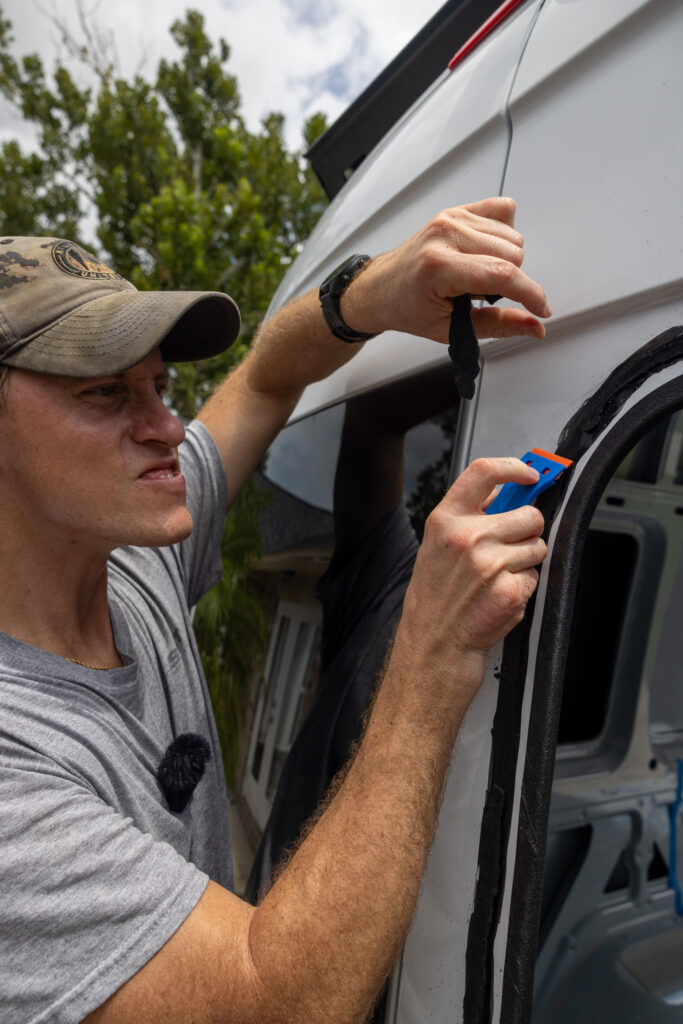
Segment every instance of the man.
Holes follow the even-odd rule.
[[[219,774],[216,742],[187,609],[217,578],[221,517],[292,410],[305,384],[333,372],[358,349],[333,335],[314,292],[289,305],[266,323],[251,353],[204,407],[177,456],[185,431],[162,401],[167,378],[162,359],[203,358],[230,343],[237,331],[236,312],[227,296],[137,292],[84,252],[64,241],[0,239],[0,362],[11,368],[2,383],[0,414],[0,879],[0,982],[4,1021],[97,1022],[362,1022],[394,962],[413,910],[453,741],[483,677],[485,652],[521,619],[545,553],[540,512],[529,507],[489,518],[482,510],[497,483],[534,483],[537,473],[515,459],[478,460],[460,477],[428,522],[392,651],[359,748],[314,824],[257,909],[230,893],[225,793]],[[343,330],[373,334],[392,328],[446,342],[453,295],[502,293],[527,308],[473,311],[479,336],[544,335],[540,318],[551,314],[542,288],[522,272],[522,236],[515,230],[512,200],[493,199],[446,211],[398,248],[371,261],[340,296]],[[170,747],[190,734],[214,750],[204,777],[176,803],[174,770],[159,771]]]

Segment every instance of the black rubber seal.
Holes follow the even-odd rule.
[[[509,1024],[528,1024],[531,1017],[548,823],[562,695],[574,600],[586,534],[599,499],[624,456],[653,426],[683,405],[683,378],[678,377],[645,397],[611,429],[583,471],[580,484],[571,495],[555,540],[540,634],[520,804],[520,813],[503,984],[501,1020]],[[566,458],[578,459],[601,431],[609,425],[625,402],[648,377],[683,358],[683,328],[673,328],[647,344],[610,375],[614,391],[610,396],[604,384],[583,407],[585,418],[572,417],[561,436],[559,449]],[[526,676],[526,659],[519,666],[519,676]],[[562,496],[553,496],[556,509]]]
[[[665,331],[643,346],[614,370],[600,387],[574,414],[563,429],[558,440],[557,453],[574,461],[578,460],[592,444],[595,438],[616,415],[628,398],[654,373],[679,361],[683,356],[683,326],[678,326]]]
[[[643,400],[609,434],[584,471],[581,484],[572,495],[555,542],[542,623],[522,787],[512,898],[504,974],[501,1020],[508,1024],[528,1024],[531,1014],[547,831],[563,680],[574,595],[586,531],[601,494],[625,453],[649,428],[683,403],[683,380],[676,379]],[[468,936],[463,1024],[488,1024],[491,1020],[491,990],[494,939],[499,918],[519,748],[520,725],[533,609],[531,604],[523,622],[510,633],[504,644],[498,703],[493,725],[490,783],[482,820],[478,878]],[[654,338],[620,365],[567,423],[558,440],[557,453],[576,462],[621,409],[624,403],[650,375],[683,359],[683,327],[675,327]],[[537,501],[546,521],[546,539],[571,477],[571,470]]]
[[[487,1024],[491,1019],[491,983],[493,972],[493,945],[503,892],[506,861],[507,839],[510,830],[511,794],[509,785],[511,766],[516,764],[519,741],[524,675],[521,676],[521,691],[517,682],[517,666],[521,660],[526,663],[527,632],[520,626],[513,630],[505,644],[501,668],[499,697],[493,724],[493,741],[488,792],[482,818],[477,881],[473,911],[469,925],[466,958],[466,976],[463,1024]]]
[[[612,429],[583,472],[580,486],[572,494],[556,538],[540,635],[520,806],[521,810],[511,899],[510,918],[504,975],[501,1019],[508,1024],[527,1024],[531,1016],[549,810],[552,791],[557,738],[574,598],[586,534],[601,495],[627,451],[658,422],[683,405],[683,378],[677,378],[643,399]]]

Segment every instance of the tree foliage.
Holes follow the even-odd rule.
[[[243,750],[244,735],[248,709],[246,690],[255,666],[261,663],[266,631],[259,597],[250,584],[248,573],[255,557],[260,551],[260,539],[256,515],[265,498],[253,483],[249,481],[227,518],[222,540],[222,554],[225,570],[222,579],[205,595],[197,606],[194,617],[194,627],[210,692],[218,730],[221,737],[224,770],[228,787],[234,791]]]
[[[324,207],[324,194],[299,152],[289,152],[284,141],[284,118],[275,112],[266,117],[256,132],[249,131],[241,115],[238,83],[228,70],[229,46],[223,38],[214,43],[207,35],[202,14],[191,10],[169,28],[177,47],[177,59],[160,61],[154,78],[120,76],[112,43],[80,8],[80,38],[74,37],[64,23],[55,22],[69,56],[48,72],[38,55],[13,56],[11,25],[0,12],[0,92],[33,127],[38,141],[35,151],[23,149],[16,139],[0,145],[0,234],[53,235],[74,239],[97,253],[139,288],[228,291],[238,302],[244,319],[240,339],[227,353],[206,362],[173,366],[175,409],[188,420],[249,345],[273,291]],[[258,550],[253,497],[248,494],[227,526],[224,544],[225,582],[198,606],[195,620],[223,734],[224,747],[237,747],[247,676],[262,642],[263,626],[257,604],[248,589],[246,567]],[[307,122],[303,141],[308,147],[326,126],[321,114]]]
[[[182,387],[177,394],[178,410],[190,418],[218,378],[244,353],[278,281],[325,206],[324,194],[299,153],[286,150],[283,115],[270,113],[256,132],[249,132],[241,116],[237,80],[228,72],[229,46],[222,38],[214,45],[205,32],[203,15],[190,10],[169,29],[179,51],[176,61],[161,60],[153,82],[136,74],[130,81],[116,75],[116,56],[102,43],[103,35],[81,18],[86,42],[78,43],[63,25],[57,24],[74,62],[89,66],[91,84],[80,85],[71,69],[59,62],[50,76],[37,55],[13,56],[11,30],[0,9],[0,91],[37,130],[38,153],[24,152],[14,139],[0,147],[0,232],[22,234],[52,233],[72,237],[97,250],[122,274],[141,288],[229,290],[243,311],[243,329],[237,347],[214,362],[182,369]],[[316,114],[303,129],[307,146],[325,129],[324,117]],[[97,243],[86,237],[95,212]]]

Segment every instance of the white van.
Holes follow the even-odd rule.
[[[265,462],[266,485],[274,496],[261,571],[277,583],[277,605],[266,676],[246,759],[244,795],[269,842],[268,811],[297,814],[296,788],[334,764],[381,660],[408,575],[423,516],[457,472],[478,455],[522,455],[535,446],[573,460],[574,467],[538,502],[546,518],[549,554],[525,622],[490,656],[487,675],[457,742],[437,833],[410,934],[376,1018],[389,1024],[664,1023],[683,1019],[683,915],[677,859],[683,774],[683,413],[683,3],[670,0],[508,0],[483,32],[390,128],[341,188],[276,295],[273,309],[321,280],[350,253],[378,253],[400,242],[442,208],[502,193],[517,199],[517,227],[525,235],[525,271],[543,285],[555,311],[543,342],[522,338],[483,342],[474,399],[458,404],[445,347],[396,333],[380,336],[330,379],[310,387]],[[338,683],[347,672],[358,689],[339,698],[325,691],[326,674]],[[335,189],[358,160],[352,154],[337,170]],[[451,2],[443,11],[475,10],[482,5]]]

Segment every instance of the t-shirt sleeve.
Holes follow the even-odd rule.
[[[187,504],[193,518],[193,530],[189,537],[175,548],[178,556],[189,606],[194,605],[222,576],[221,542],[226,511],[227,495],[223,464],[215,442],[207,428],[199,421],[193,421],[186,430],[186,438],[179,450],[182,471],[186,479],[187,489]]]
[[[200,898],[209,879],[170,846],[140,831],[131,821],[102,801],[93,791],[47,758],[26,749],[0,761],[0,832],[3,836],[0,872],[0,963],[2,967],[2,1019],[5,1024],[75,1024],[107,999],[160,949],[187,917]]]

